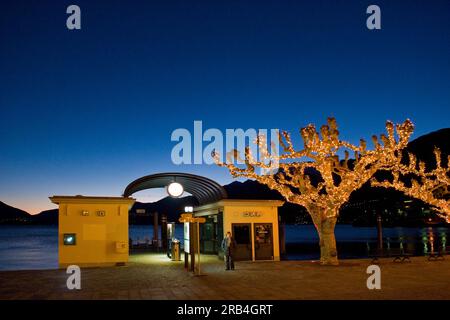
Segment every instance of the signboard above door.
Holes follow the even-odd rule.
[[[246,211],[242,212],[242,217],[246,218],[261,217],[263,214],[261,212],[255,211]]]

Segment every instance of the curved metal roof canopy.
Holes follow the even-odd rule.
[[[196,198],[200,205],[202,205],[218,201],[222,199],[227,198],[227,194],[225,190],[221,185],[214,181],[205,177],[186,173],[159,173],[156,174],[145,176],[130,183],[126,188],[123,195],[125,197],[130,197],[133,193],[147,189],[165,187],[172,182],[177,182],[181,184],[186,192],[190,193]]]

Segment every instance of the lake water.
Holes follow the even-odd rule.
[[[0,226],[0,270],[54,269],[58,267],[58,248],[57,244],[58,230],[56,226]],[[398,227],[398,228],[383,228],[384,246],[395,248],[402,246],[408,251],[417,255],[421,255],[446,243],[450,233],[450,229],[445,227],[413,228]],[[366,257],[368,248],[376,248],[377,234],[376,228],[358,228],[347,225],[336,225],[336,236],[340,259]],[[318,259],[319,254],[317,233],[312,225],[286,225],[286,240],[287,258],[291,260]],[[149,238],[153,238],[153,226],[130,226],[130,236],[133,240]],[[175,234],[177,238],[182,239],[183,235],[182,225],[177,225]]]

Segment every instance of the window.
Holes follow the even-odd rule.
[[[76,234],[73,233],[63,234],[63,241],[64,245],[76,245]]]

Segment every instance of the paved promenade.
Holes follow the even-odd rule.
[[[222,263],[214,256],[202,256],[202,271],[204,276],[194,276],[184,270],[182,262],[171,262],[162,254],[131,255],[130,265],[119,267],[82,269],[81,290],[70,291],[66,287],[67,276],[64,270],[26,271],[8,271],[0,272],[0,299],[450,299],[450,260],[431,262],[422,257],[414,257],[411,263],[393,263],[389,258],[380,262],[381,274],[381,290],[368,290],[366,286],[366,267],[371,264],[369,260],[342,260],[339,267],[323,267],[314,262],[302,261],[262,262],[238,262],[235,271],[225,271]]]

